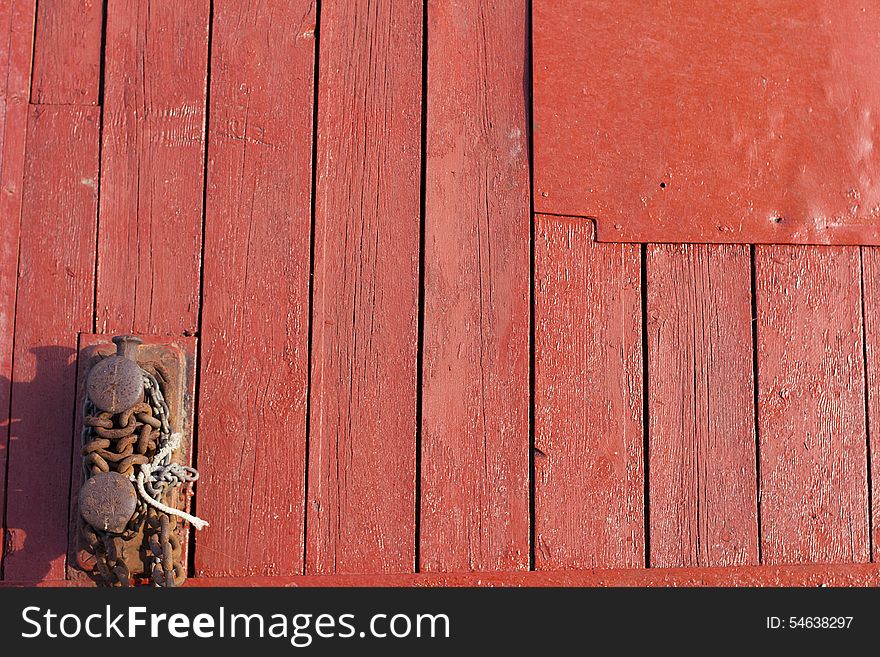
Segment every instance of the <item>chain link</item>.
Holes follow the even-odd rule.
[[[158,454],[161,458],[153,465],[144,487],[151,497],[162,501],[173,510],[180,506],[181,490],[189,492],[189,486],[198,479],[198,472],[193,468],[174,463],[171,446],[165,447],[171,438],[170,413],[157,377],[152,373],[142,369],[145,393],[143,401],[119,413],[99,412],[87,395],[83,412],[84,420],[82,453],[85,478],[101,472],[116,472],[134,480],[135,468],[151,463]],[[185,568],[182,562],[182,543],[178,534],[178,519],[174,516],[148,505],[139,497],[136,510],[122,534],[113,534],[81,523],[80,546],[95,559],[94,572],[108,585],[118,587],[131,586],[132,577],[126,556],[142,549],[150,577],[156,586],[179,586],[185,578]]]

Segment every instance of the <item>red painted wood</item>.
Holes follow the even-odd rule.
[[[100,201],[101,219],[98,247],[98,271],[96,325],[99,332],[117,333],[122,332],[172,334],[195,333],[198,319],[204,161],[204,134],[209,8],[208,1],[181,3],[170,0],[152,0],[140,3],[109,3],[106,32]]]
[[[311,2],[275,0],[268,2],[215,3],[213,18],[202,329],[201,367],[197,451],[201,479],[196,511],[210,519],[211,526],[196,535],[195,568],[199,576],[291,574],[302,572],[308,337],[311,152],[315,15]]]
[[[865,342],[865,366],[867,405],[867,428],[869,439],[868,447],[870,456],[869,464],[871,515],[872,525],[871,529],[873,552],[871,556],[873,561],[880,561],[880,249],[873,247],[863,247],[861,251],[864,336]]]
[[[733,3],[668,0],[661,5],[613,0],[534,0],[536,209],[541,212],[598,217],[598,239],[612,241],[880,244],[880,151],[871,147],[880,125],[880,87],[875,83],[880,69],[880,16],[863,2],[819,0],[743,0]]]
[[[865,388],[862,333],[859,249],[852,247],[809,248],[780,246],[755,248],[757,320],[762,561],[769,564],[812,562],[869,561]]]
[[[67,544],[68,494],[75,388],[75,357],[78,332],[91,329],[93,306],[100,112],[96,107],[34,107],[29,112],[21,234],[20,272],[16,316],[6,514],[8,532],[4,568],[5,579],[26,580],[63,577]]]
[[[40,104],[76,105],[97,105],[98,99],[101,61],[103,6],[102,0],[40,0],[37,7],[36,34],[36,46],[34,50],[31,95],[31,101]]]
[[[419,284],[422,1],[325,3],[321,11],[317,181],[316,185],[308,496],[305,568],[307,573],[408,572],[414,568],[416,504],[415,500],[416,402]]]
[[[338,575],[280,577],[234,577],[188,578],[186,587],[514,587],[547,587],[574,586],[578,587],[637,586],[684,586],[813,587],[828,586],[849,587],[880,587],[880,570],[875,564],[841,564],[827,565],[806,564],[782,566],[745,566],[714,568],[584,569],[580,570],[447,573]],[[29,586],[59,587],[86,586],[90,584],[59,580],[41,582],[19,583],[0,582],[0,587]]]
[[[749,247],[734,245],[650,245],[646,246],[649,455],[650,560],[652,566],[726,566],[759,563],[751,304],[751,263]]]
[[[529,215],[527,77],[527,2],[428,1],[427,44],[427,112],[425,228],[420,563],[425,571],[528,568],[529,557],[528,446],[529,434]]]
[[[7,446],[9,435],[9,414],[12,376],[14,323],[18,268],[21,205],[27,124],[28,102],[35,8],[35,0],[18,0],[0,5],[0,116],[0,215],[3,219],[0,223],[0,509],[5,508]],[[5,528],[0,522],[0,563],[3,559]]]
[[[579,219],[536,215],[535,220],[535,567],[540,570],[563,568],[634,567],[645,565],[644,505],[643,408],[640,247],[636,245],[605,245],[593,243],[592,223]]]

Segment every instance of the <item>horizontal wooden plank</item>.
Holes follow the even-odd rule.
[[[850,587],[880,587],[880,566],[873,564],[847,564],[827,565],[807,564],[784,566],[746,566],[715,568],[592,569],[588,570],[396,574],[336,575],[284,577],[197,577],[186,580],[186,587],[564,587],[702,587],[812,587],[827,586]],[[55,580],[42,582],[18,583],[0,582],[0,587],[19,586],[89,586],[89,584]]]

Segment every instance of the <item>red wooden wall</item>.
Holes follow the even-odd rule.
[[[2,577],[8,581],[56,580],[64,576],[71,455],[76,443],[74,393],[78,333],[196,335],[199,344],[196,461],[201,473],[195,510],[212,524],[194,537],[190,574],[210,578],[388,573],[732,566],[871,561],[876,551],[873,483],[878,475],[878,259],[874,247],[597,244],[589,220],[531,213],[530,4],[525,0],[362,2],[150,0],[129,4],[81,0],[12,0],[0,8],[0,500],[3,510]]]

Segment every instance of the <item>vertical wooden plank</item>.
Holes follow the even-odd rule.
[[[758,346],[758,406],[759,414],[762,557],[766,564],[813,562],[863,562],[869,559],[865,398],[859,247],[756,246],[755,258]]]
[[[751,263],[749,247],[739,245],[650,245],[646,247],[649,457],[650,565],[665,567],[690,566],[728,566],[758,563],[757,491],[751,308]]]
[[[872,525],[871,530],[873,552],[871,556],[872,561],[880,561],[880,247],[861,247],[863,310],[866,378],[868,447],[870,455],[869,470],[870,483],[869,487]]]
[[[537,215],[535,225],[535,569],[640,567],[645,565],[643,450],[643,380],[641,304],[641,261],[639,245],[593,243],[593,228],[589,220]]]
[[[18,0],[0,5],[0,115],[0,216],[4,217],[0,224],[0,509],[5,508],[7,443],[9,438],[9,406],[11,390],[14,322],[17,281],[22,185],[27,125],[27,107],[30,83],[30,74],[35,8],[35,0]],[[0,563],[3,557],[5,528],[0,523]]]
[[[198,318],[204,160],[204,133],[209,7],[208,1],[179,3],[168,0],[151,0],[137,3],[109,3],[107,15],[101,181],[101,226],[98,243],[98,273],[96,323],[99,332],[124,332],[166,334],[195,333]]]
[[[93,307],[98,167],[99,111],[98,107],[30,107],[21,231],[21,261],[16,316],[8,488],[6,508],[8,532],[4,571],[7,580],[63,579],[67,544],[68,494],[75,387],[75,357],[78,333],[91,329]]]
[[[33,58],[33,74],[31,92],[31,101],[38,104],[78,105],[94,105],[98,103],[100,79],[102,36],[103,0],[40,0],[37,6],[36,41]]]
[[[5,509],[7,444],[9,437],[9,414],[12,376],[15,303],[16,298],[22,193],[32,49],[34,28],[35,0],[17,0],[0,5],[0,218],[0,336],[0,510]],[[0,522],[0,564],[3,558],[5,529]]]
[[[325,3],[321,10],[317,180],[316,187],[311,397],[306,558],[306,573],[412,572],[415,559],[415,479],[420,217],[422,6],[421,0]]]
[[[509,570],[529,567],[529,389],[530,243],[527,88],[527,3],[521,0],[503,3],[480,0],[433,1],[428,2],[428,76],[426,166],[421,493],[421,568],[428,571]]]
[[[195,565],[198,575],[285,575],[302,573],[306,418],[313,81],[315,17],[313,3],[306,1],[229,2],[215,2],[213,18],[202,329],[202,357],[200,381],[198,463],[202,476],[197,510],[212,526],[196,535]]]

